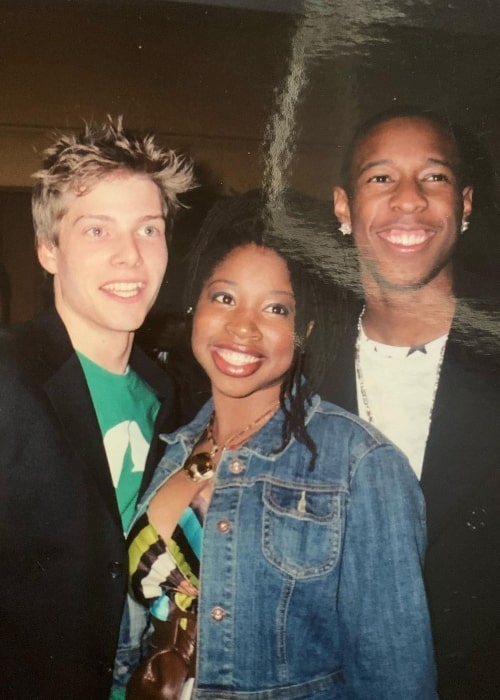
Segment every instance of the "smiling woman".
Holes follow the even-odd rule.
[[[135,598],[149,609],[152,628],[151,648],[133,673],[127,689],[127,700],[190,698],[194,689],[198,698],[290,698],[314,700],[368,698],[429,700],[436,698],[432,647],[421,569],[424,545],[423,502],[416,480],[402,454],[372,428],[336,406],[322,401],[301,373],[312,335],[323,330],[322,308],[315,274],[289,252],[286,234],[275,231],[269,205],[257,191],[219,203],[208,216],[193,249],[191,300],[194,306],[192,350],[210,378],[213,396],[189,425],[165,437],[167,450],[140,505],[129,535],[130,582]],[[131,654],[140,641],[131,639],[126,646]]]
[[[256,395],[264,405],[278,402],[281,382],[292,362],[294,350],[295,304],[289,273],[285,262],[275,251],[253,245],[236,248],[217,266],[204,286],[197,305],[194,318],[192,344],[195,356],[210,378],[214,400],[218,402],[232,398]],[[234,420],[238,423],[238,416],[230,411]]]

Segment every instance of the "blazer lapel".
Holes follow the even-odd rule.
[[[427,506],[428,540],[430,545],[459,508],[467,503],[474,504],[475,493],[487,480],[493,471],[498,469],[500,421],[499,412],[499,394],[488,373],[482,373],[478,358],[471,358],[463,341],[452,327],[445,353],[425,455],[421,483]]]
[[[357,327],[355,323],[347,329],[344,336],[341,340],[338,349],[334,354],[319,388],[319,393],[322,399],[332,402],[354,414],[358,414],[355,365],[355,354],[354,350],[356,339]]]
[[[101,495],[110,511],[118,522],[121,522],[113,484],[104,448],[102,436],[88,387],[77,356],[73,353],[72,357],[45,383],[45,389],[52,403],[72,447],[96,482]]]
[[[134,346],[131,355],[130,364],[133,369],[149,386],[156,394],[160,402],[160,407],[155,422],[153,435],[145,466],[144,473],[139,494],[139,498],[148,485],[165,449],[165,445],[158,435],[169,432],[178,427],[178,407],[175,401],[175,394],[173,384],[167,372],[163,370],[154,362],[138,347]]]
[[[87,470],[94,480],[109,510],[117,522],[121,523],[112,480],[94,407],[81,365],[74,351],[65,328],[56,312],[53,310],[37,318],[33,323],[38,378],[51,402],[70,445],[78,458],[75,462],[75,469],[80,464]]]

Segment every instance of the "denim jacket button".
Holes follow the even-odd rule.
[[[244,469],[245,468],[243,463],[240,460],[236,459],[231,462],[229,467],[232,474],[240,474]]]
[[[214,621],[219,622],[223,620],[226,614],[226,612],[223,608],[219,606],[215,606],[211,611],[211,616]]]
[[[112,578],[115,579],[122,575],[123,571],[123,567],[121,563],[117,561],[113,561],[108,564],[108,570]]]
[[[231,524],[229,520],[223,519],[224,520],[220,520],[217,524],[217,529],[220,533],[224,534],[230,531],[231,529]]]

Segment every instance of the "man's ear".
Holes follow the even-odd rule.
[[[463,189],[462,193],[463,205],[463,218],[468,219],[470,215],[472,210],[473,190],[473,186],[468,186]]]
[[[53,275],[57,273],[57,246],[53,241],[41,240],[37,246],[37,255],[41,266],[49,273]]]
[[[351,215],[348,196],[345,190],[341,187],[334,187],[333,192],[334,212],[341,224],[346,224],[351,228]]]

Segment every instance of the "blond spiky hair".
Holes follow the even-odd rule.
[[[65,213],[65,194],[71,192],[77,195],[83,194],[103,179],[115,173],[143,174],[149,177],[158,187],[162,195],[164,214],[167,219],[171,218],[179,206],[178,195],[195,187],[192,162],[172,150],[160,146],[153,135],[137,135],[123,130],[123,119],[120,115],[115,121],[108,115],[107,121],[100,127],[87,123],[82,133],[61,134],[53,145],[44,151],[43,168],[34,173],[35,184],[32,195],[32,210],[36,241],[48,241],[58,244],[58,225]]]

